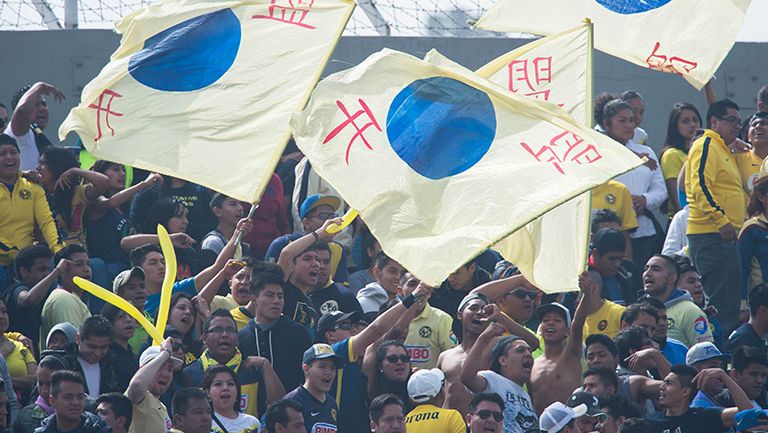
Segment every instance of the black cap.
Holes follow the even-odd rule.
[[[591,393],[583,391],[575,391],[569,398],[566,403],[567,406],[573,408],[583,404],[587,407],[586,415],[591,416],[599,416],[606,415],[601,410],[598,397]]]
[[[354,324],[360,320],[360,314],[356,311],[349,313],[344,313],[340,311],[332,311],[332,312],[322,315],[317,324],[317,338],[319,341],[323,339],[325,332],[329,331],[337,324],[347,320]]]

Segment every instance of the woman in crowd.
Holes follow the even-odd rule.
[[[664,238],[662,229],[651,212],[658,210],[667,197],[667,192],[661,172],[658,168],[658,160],[654,152],[650,147],[635,143],[631,140],[635,132],[634,114],[630,105],[622,100],[614,100],[607,103],[603,110],[603,128],[608,136],[637,154],[646,156],[654,164],[645,164],[615,178],[615,180],[624,184],[630,191],[639,226],[637,230],[630,234],[634,260],[639,266],[643,266],[652,255],[660,251]]]
[[[689,103],[675,103],[669,115],[665,144],[661,152],[660,163],[668,194],[669,212],[670,218],[682,208],[678,198],[677,178],[687,158],[687,154],[697,130],[702,127],[701,117],[695,106]]]
[[[202,352],[202,344],[197,336],[199,336],[202,323],[210,313],[205,302],[197,298],[194,299],[185,293],[176,293],[171,298],[169,313],[168,324],[172,327],[180,334],[185,352],[184,357],[180,358],[184,360],[186,365],[196,360]]]
[[[365,371],[368,381],[368,396],[370,400],[377,396],[388,393],[392,393],[400,397],[406,405],[406,413],[414,407],[408,396],[407,387],[408,380],[411,374],[411,367],[410,358],[406,348],[403,343],[397,340],[386,340],[377,347],[375,354],[375,371]]]
[[[258,419],[251,415],[240,413],[240,403],[241,387],[236,378],[234,371],[226,366],[218,365],[209,368],[206,372],[202,387],[208,392],[214,411],[212,415],[212,433],[256,433],[260,427]]]
[[[54,409],[50,404],[50,394],[51,374],[56,371],[65,369],[65,367],[60,359],[55,356],[46,356],[39,362],[35,375],[38,395],[35,401],[23,408],[18,418],[14,427],[16,433],[33,433],[36,428],[40,427],[42,420],[46,418],[54,413]]]
[[[746,221],[739,234],[739,241],[742,269],[742,298],[746,300],[746,295],[752,287],[768,281],[768,176],[764,176],[756,184],[747,209],[748,214],[750,218]]]
[[[87,242],[90,257],[102,259],[106,263],[107,275],[111,281],[120,272],[131,267],[128,253],[120,248],[120,243],[123,238],[138,233],[133,224],[127,217],[127,205],[136,193],[150,187],[163,179],[157,174],[151,174],[143,181],[126,189],[125,184],[126,171],[124,165],[103,160],[97,160],[91,170],[105,175],[108,179],[107,189],[103,195],[99,196],[89,208],[86,214],[86,229],[88,233]]]
[[[35,375],[37,368],[36,360],[32,351],[23,344],[15,339],[11,339],[7,333],[9,322],[8,310],[4,299],[0,297],[0,353],[5,358],[14,389],[23,396],[28,396],[35,384]]]

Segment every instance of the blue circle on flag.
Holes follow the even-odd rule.
[[[387,117],[387,134],[390,145],[399,157],[415,171],[425,177],[436,180],[462,173],[476,164],[490,149],[496,133],[496,118],[494,106],[487,94],[460,81],[445,77],[433,77],[414,81],[400,91],[390,105]]]
[[[132,77],[141,83],[151,88],[164,91],[191,91],[203,88],[217,81],[232,65],[238,53],[241,37],[240,21],[230,8],[192,18],[160,32],[145,41],[143,49],[130,57],[128,69]]]
[[[614,12],[627,15],[645,12],[664,6],[672,0],[594,0],[599,4],[608,9]]]

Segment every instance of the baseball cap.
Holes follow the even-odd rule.
[[[541,321],[544,315],[550,312],[555,312],[559,313],[564,316],[567,328],[571,326],[571,318],[570,311],[566,307],[559,303],[555,302],[546,304],[539,306],[536,310],[536,317]]]
[[[437,368],[426,370],[417,370],[409,379],[407,385],[407,389],[409,397],[415,404],[424,403],[436,397],[440,392],[443,386],[445,377],[443,372]]]
[[[586,414],[587,413],[587,409],[586,405],[582,404],[572,408],[560,402],[554,402],[544,410],[539,419],[539,426],[541,430],[547,433],[556,433],[563,429],[570,421]]]
[[[14,146],[19,152],[19,146],[16,139],[13,137],[7,134],[2,133],[4,134],[0,134],[0,145],[10,145]],[[8,121],[10,124],[10,119]]]
[[[725,363],[730,362],[731,355],[726,353],[722,353],[712,342],[701,342],[693,345],[688,351],[686,355],[686,363],[688,366],[692,366],[696,363],[719,357]]]
[[[337,366],[341,367],[342,361],[340,357],[336,354],[331,346],[327,344],[318,343],[313,345],[303,353],[303,365],[309,365],[312,361],[320,359],[332,359],[336,362]]]
[[[144,366],[160,355],[161,351],[160,345],[159,347],[154,345],[149,347],[142,352],[140,356],[139,363],[139,368]],[[170,359],[178,366],[184,365],[181,359],[171,356]]]
[[[567,407],[574,408],[583,405],[586,407],[586,415],[593,416],[602,416],[606,414],[601,411],[600,405],[598,397],[591,393],[583,391],[575,391],[569,398],[566,403]]]
[[[114,278],[113,285],[113,292],[117,294],[120,288],[128,282],[131,277],[137,277],[144,281],[145,277],[145,274],[142,268],[137,266],[129,270],[122,271]]]
[[[300,208],[299,214],[302,219],[313,209],[323,205],[330,206],[334,211],[341,206],[341,201],[338,197],[319,194],[314,194],[307,197],[301,205]]]
[[[329,331],[337,324],[347,320],[354,324],[360,320],[360,314],[356,311],[349,313],[344,313],[340,311],[333,311],[321,316],[317,323],[317,339],[323,339],[325,331]]]
[[[487,304],[491,304],[491,300],[485,295],[481,293],[477,292],[475,293],[471,293],[465,296],[460,303],[458,308],[458,312],[461,313],[466,305],[473,300],[478,299],[482,300]]]
[[[503,336],[498,339],[492,350],[492,360],[490,368],[493,372],[498,372],[500,368],[498,361],[499,357],[505,354],[507,349],[510,344],[517,340],[522,340],[522,338],[518,336],[514,335],[509,335],[507,336]]]

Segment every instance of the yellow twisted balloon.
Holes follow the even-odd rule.
[[[338,225],[334,224],[329,226],[326,231],[330,234],[334,234],[339,232],[351,224],[358,215],[360,213],[356,209],[350,208],[347,212],[342,218],[342,224]]]
[[[101,299],[123,310],[136,320],[147,332],[152,339],[154,345],[158,345],[164,340],[163,333],[167,322],[173,285],[175,281],[177,270],[176,256],[169,236],[164,226],[158,225],[157,231],[160,244],[166,263],[166,269],[161,291],[161,297],[158,312],[157,326],[153,325],[137,308],[113,292],[105,289],[90,281],[75,276],[73,282],[84,290]]]

